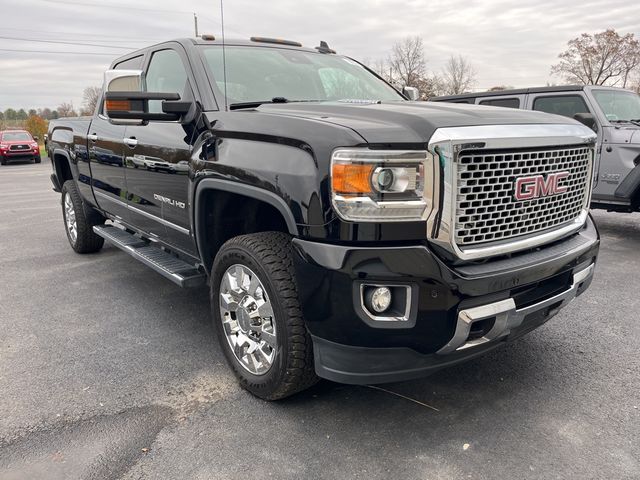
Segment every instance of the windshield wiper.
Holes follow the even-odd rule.
[[[247,102],[235,103],[229,105],[229,109],[232,110],[247,108],[254,108],[258,107],[263,104],[295,103],[314,102],[321,102],[322,100],[307,99],[303,100],[291,100],[284,97],[274,97],[270,100],[256,101]]]
[[[640,119],[631,119],[629,120],[610,120],[610,122],[615,124],[626,123],[630,123],[634,125],[640,126]]]

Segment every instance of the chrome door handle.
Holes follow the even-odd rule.
[[[92,142],[96,142],[98,139],[98,135],[94,133],[95,134],[91,134],[87,135],[87,139]]]
[[[123,140],[125,144],[132,148],[136,147],[138,144],[138,142],[136,138],[132,137],[128,138],[124,138]]]

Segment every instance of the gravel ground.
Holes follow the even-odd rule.
[[[74,255],[64,234],[58,195],[50,189],[48,160],[41,163],[0,167],[0,409],[0,479],[224,479],[377,478],[438,479],[640,479],[640,296],[637,291],[640,266],[640,214],[593,213],[602,234],[602,248],[594,282],[588,292],[544,326],[522,339],[466,364],[441,371],[426,379],[382,386],[383,390],[322,382],[309,391],[279,403],[264,403],[239,389],[213,339],[206,289],[182,290],[109,245],[96,255]]]

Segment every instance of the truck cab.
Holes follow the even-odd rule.
[[[460,103],[540,111],[577,119],[596,131],[598,141],[598,155],[591,203],[591,207],[613,211],[632,212],[640,210],[640,97],[633,91],[613,87],[595,86],[555,86],[549,87],[497,91],[437,97],[430,101]]]

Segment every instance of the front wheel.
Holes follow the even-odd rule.
[[[41,163],[41,156],[38,156],[34,158],[34,162],[37,164]]]
[[[255,395],[266,400],[278,400],[303,390],[317,382],[314,368],[312,343],[305,326],[298,298],[291,251],[291,237],[281,232],[264,232],[236,237],[226,242],[217,254],[212,268],[211,295],[212,312],[218,340],[228,362],[243,388]]]
[[[104,223],[104,217],[94,210],[85,206],[74,181],[69,180],[64,183],[61,191],[62,195],[62,210],[65,229],[69,243],[75,252],[80,253],[91,253],[99,251],[102,247],[104,243],[104,239],[93,232],[93,226]]]

